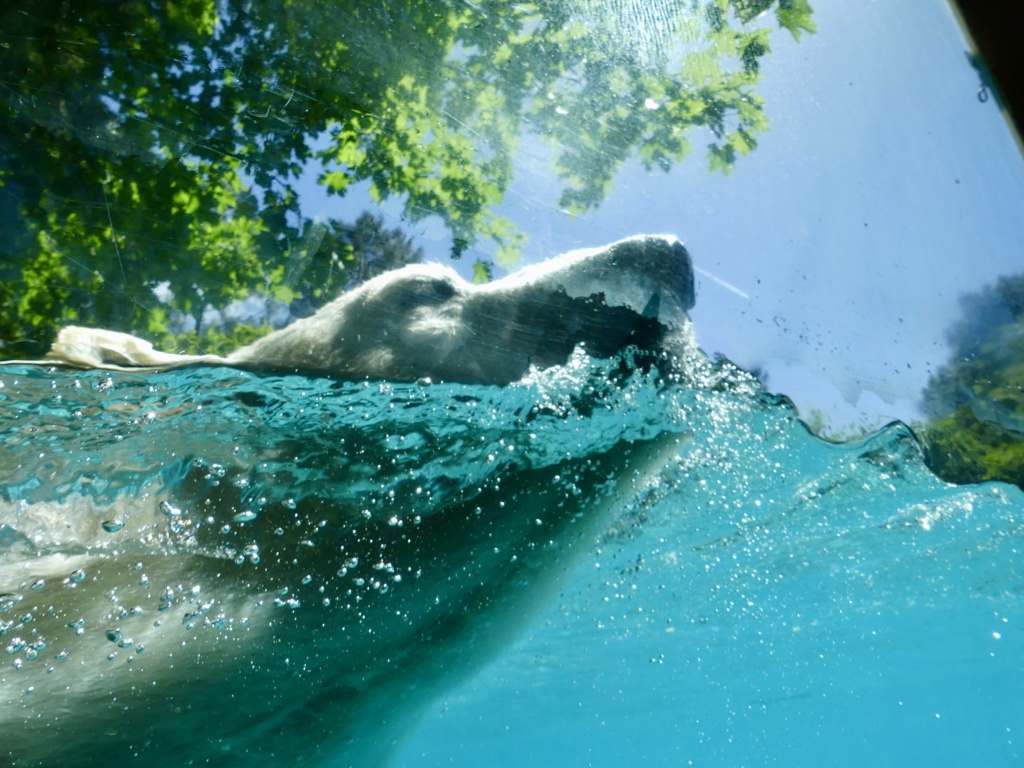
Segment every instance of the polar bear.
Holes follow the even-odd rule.
[[[62,377],[68,396],[53,400],[63,374],[38,373],[48,421],[45,434],[17,423],[1,436],[11,460],[0,467],[11,479],[28,466],[23,484],[0,488],[0,690],[0,763],[32,768],[72,765],[383,766],[431,700],[500,650],[620,511],[647,497],[660,467],[677,452],[683,426],[640,432],[634,441],[543,413],[523,428],[525,442],[543,433],[599,434],[602,447],[520,459],[503,429],[457,424],[446,457],[431,454],[444,426],[432,432],[423,404],[393,413],[424,446],[416,464],[398,464],[390,476],[371,444],[390,440],[371,419],[347,416],[348,402],[365,403],[366,384],[329,385],[336,410],[286,420],[298,431],[281,440],[261,406],[217,399],[218,378],[189,407],[159,409],[159,377],[137,374],[196,364],[319,374],[344,379],[434,380],[499,385],[515,382],[531,370],[560,364],[581,344],[588,354],[610,356],[628,343],[656,350],[690,338],[686,310],[693,305],[693,278],[686,250],[672,237],[643,237],[561,257],[487,286],[473,287],[439,266],[414,266],[374,279],[308,318],[224,357],[170,355],[123,333],[67,329],[56,343],[49,362],[133,372],[122,386],[80,387],[78,372]],[[503,448],[483,480],[461,481],[483,438]],[[276,500],[252,512],[253,479],[286,486]],[[225,405],[250,408],[245,418],[222,421],[224,436],[208,419]],[[407,387],[433,394],[440,419],[453,408],[445,387]],[[441,461],[452,470],[421,484],[425,464]],[[152,419],[140,418],[128,396],[140,391]],[[24,373],[14,373],[7,394],[22,392]],[[99,415],[124,421],[90,430]],[[188,371],[190,403],[201,371]],[[488,391],[500,402],[516,393],[508,388]],[[88,397],[87,406],[69,405],[72,397]],[[284,387],[269,376],[257,386]],[[516,404],[509,423],[522,424]],[[331,493],[329,483],[354,489]]]
[[[47,357],[52,362],[89,368],[162,370],[196,364],[225,365],[248,369],[328,375],[344,379],[372,378],[401,381],[424,380],[504,385],[520,379],[533,366],[541,369],[564,363],[578,344],[594,357],[608,357],[631,343],[646,349],[663,345],[667,335],[688,331],[687,311],[695,304],[692,265],[685,247],[673,236],[638,236],[596,249],[573,251],[480,287],[466,282],[451,269],[435,264],[412,265],[379,276],[321,308],[317,313],[223,357],[212,355],[179,355],[157,351],[146,341],[126,334],[75,327],[63,328]]]

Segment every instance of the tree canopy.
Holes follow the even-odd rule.
[[[494,213],[511,179],[517,145],[530,132],[550,143],[555,171],[565,185],[560,204],[572,213],[592,210],[606,197],[623,162],[636,155],[650,168],[668,169],[690,153],[693,137],[706,139],[709,168],[727,172],[769,126],[756,88],[773,27],[797,37],[814,29],[807,0],[664,0],[654,3],[583,0],[506,2],[243,0],[37,0],[6,4],[0,12],[0,218],[5,236],[0,248],[0,357],[36,356],[45,350],[58,327],[74,321],[159,336],[170,331],[174,311],[198,319],[207,306],[220,307],[258,291],[279,302],[322,302],[367,271],[402,264],[415,249],[383,247],[368,261],[351,224],[304,220],[297,182],[312,171],[326,190],[340,197],[362,183],[376,202],[398,197],[410,222],[436,214],[451,231],[454,258],[478,241],[492,241],[498,261],[513,264],[525,237],[515,224]],[[360,229],[394,245],[403,237],[365,219]],[[166,285],[163,302],[152,290]]]
[[[947,335],[952,351],[951,362],[931,378],[923,393],[924,406],[930,418],[923,430],[927,462],[942,479],[959,483],[1002,480],[1024,487],[1024,274],[1001,278],[995,285],[961,297],[962,315],[950,328]]]

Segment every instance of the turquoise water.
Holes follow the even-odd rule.
[[[3,747],[24,764],[58,764],[33,730],[37,721],[101,759],[115,759],[136,741],[113,738],[102,710],[114,697],[140,703],[115,715],[173,754],[180,744],[147,719],[191,696],[210,707],[191,728],[190,754],[227,765],[286,764],[298,754],[323,764],[470,765],[1015,765],[1021,760],[1024,593],[1024,494],[1008,485],[949,487],[926,471],[912,432],[897,423],[858,443],[832,445],[809,435],[785,400],[770,396],[743,372],[694,360],[678,378],[578,356],[567,365],[508,388],[347,382],[200,368],[151,375],[0,368],[0,593]],[[250,722],[273,709],[296,714],[287,727],[265,723],[246,745],[221,735],[236,709]],[[112,626],[147,642],[145,655],[103,636]],[[89,694],[76,698],[87,670],[102,670]],[[81,557],[86,578],[75,589],[69,564]],[[67,628],[70,613],[88,617],[82,636]],[[53,573],[24,575],[23,563],[45,562]],[[189,686],[161,699],[178,675],[188,675]],[[234,698],[206,678],[233,680]],[[159,610],[181,621],[152,622]],[[168,586],[170,611],[157,607]]]
[[[662,474],[663,496],[626,540],[603,545],[522,641],[487,672],[439,704],[399,766],[478,765],[485,754],[501,765],[896,766],[1019,766],[1024,710],[1020,692],[1024,679],[1022,546],[1024,499],[1017,488],[999,485],[956,488],[938,481],[923,467],[911,432],[897,423],[862,442],[832,446],[808,435],[785,406],[759,396],[743,403],[726,398],[717,417],[701,423],[690,452]]]

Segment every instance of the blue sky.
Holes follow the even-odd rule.
[[[555,206],[560,187],[547,161],[549,149],[532,137],[522,143],[514,182],[500,210],[530,235],[525,264],[577,247],[598,245],[641,232],[676,234],[688,245],[698,271],[698,302],[692,315],[702,347],[768,373],[769,389],[790,395],[804,411],[823,409],[835,427],[878,426],[894,418],[914,420],[919,393],[931,373],[947,359],[944,331],[959,314],[958,296],[1024,268],[1024,172],[1020,152],[994,100],[978,100],[979,78],[966,59],[967,44],[949,8],[942,2],[905,3],[892,0],[852,3],[820,0],[813,4],[818,32],[794,43],[785,32],[775,33],[761,90],[772,127],[751,155],[741,158],[731,176],[710,175],[699,152],[668,173],[647,173],[636,163],[622,170],[612,195],[597,212],[573,219]],[[403,224],[432,259],[443,260],[449,249],[448,234],[436,223]],[[359,202],[359,195],[340,201],[308,188],[306,215],[343,215]],[[391,218],[398,223],[398,205],[392,205]]]

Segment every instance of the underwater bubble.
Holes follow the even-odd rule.
[[[36,659],[38,655],[38,652],[31,648],[26,648],[24,655],[25,659],[31,661]]]
[[[249,522],[256,519],[258,515],[255,511],[247,510],[237,514],[232,517],[232,520],[236,522]]]
[[[142,654],[145,650],[145,649],[144,645],[140,644],[135,649],[136,654]]]
[[[139,581],[139,585],[144,587],[148,586],[149,582],[149,577],[145,574],[141,574]]]
[[[161,512],[168,517],[173,518],[181,516],[182,512],[180,508],[174,506],[169,502],[165,500],[160,503]]]
[[[119,648],[131,648],[134,644],[133,639],[131,638],[121,638],[117,643]]]
[[[30,589],[35,590],[42,589],[45,585],[45,579],[38,579],[31,585]]]
[[[76,584],[82,582],[86,577],[86,572],[82,569],[77,569],[70,574],[68,578],[69,581]]]
[[[17,658],[12,661],[12,665],[16,670],[20,670],[23,665],[23,661],[21,658]]]
[[[14,607],[15,605],[23,600],[23,596],[15,593],[2,593],[0,596],[0,611],[7,611]]]
[[[313,578],[309,575],[305,575],[301,580],[302,585],[307,585],[311,583],[312,579]]]
[[[85,625],[85,621],[83,617],[68,623],[67,626],[68,628],[77,629],[82,629]]]
[[[282,503],[285,507],[291,510],[295,510],[297,506],[296,501],[292,498],[286,498]]]
[[[139,615],[143,613],[143,610],[141,606],[136,606],[131,609],[130,613],[133,615]]]
[[[114,533],[124,528],[125,523],[120,520],[108,520],[101,523],[101,527],[108,533]]]
[[[119,628],[113,628],[107,630],[106,635],[107,640],[111,642],[118,642],[121,638],[121,632]]]
[[[59,661],[65,661],[69,656],[69,652],[66,650],[62,650],[56,654],[55,654],[54,658]]]
[[[117,658],[117,653],[115,652],[110,652],[107,657],[108,661],[113,661]]]

